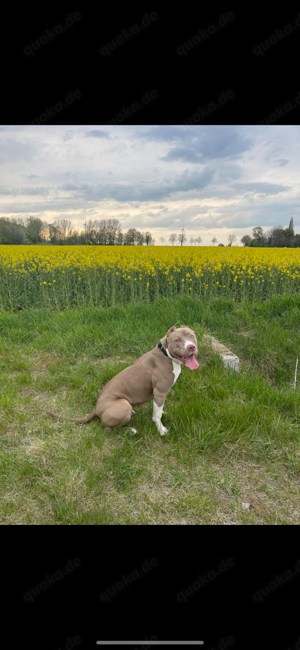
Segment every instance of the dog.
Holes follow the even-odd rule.
[[[87,423],[98,415],[104,427],[118,427],[128,424],[132,416],[133,406],[137,406],[153,400],[153,420],[161,436],[165,435],[168,431],[161,421],[165,401],[167,393],[177,380],[183,365],[193,370],[199,367],[197,360],[197,340],[194,331],[182,324],[179,328],[172,326],[166,334],[152,350],[144,354],[130,366],[123,370],[110,380],[100,392],[95,408],[90,414],[80,418],[67,418],[73,422]],[[47,411],[50,416],[57,418],[65,417]]]

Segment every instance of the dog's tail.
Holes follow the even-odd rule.
[[[50,415],[55,418],[63,419],[67,419],[70,421],[74,422],[87,423],[91,420],[97,415],[96,410],[95,408],[91,413],[81,418],[70,418],[63,416],[58,415],[51,412],[47,412],[48,415]]]

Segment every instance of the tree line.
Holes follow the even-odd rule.
[[[287,228],[280,225],[272,228],[267,232],[263,231],[262,227],[254,227],[252,233],[252,237],[246,235],[240,240],[246,247],[300,247],[300,234],[295,234],[294,229],[294,222],[292,217]]]
[[[120,222],[116,219],[89,220],[84,223],[84,229],[79,231],[74,229],[71,220],[57,219],[52,223],[48,224],[37,217],[30,216],[26,219],[20,218],[16,219],[4,217],[0,218],[0,244],[15,244],[76,245],[155,245],[155,240],[149,231],[143,232],[132,227],[123,233]],[[300,235],[295,235],[293,217],[291,217],[288,228],[277,226],[265,233],[261,226],[253,228],[252,237],[248,235],[243,236],[240,241],[247,247],[300,247]],[[183,229],[180,234],[171,233],[168,238],[160,237],[160,241],[163,246],[167,241],[172,245],[183,245],[188,241]],[[200,245],[202,241],[201,236],[189,238],[190,245]],[[228,234],[228,246],[232,246],[237,240],[236,234]],[[214,236],[211,241],[213,245],[217,245],[218,239]],[[218,246],[225,246],[219,242]]]
[[[4,217],[0,218],[0,244],[34,244],[57,245],[141,245],[154,245],[154,239],[149,231],[141,232],[134,228],[129,229],[127,232],[123,233],[121,229],[121,224],[117,219],[99,220],[89,220],[84,223],[84,229],[78,230],[74,229],[71,221],[64,219],[57,219],[52,223],[47,223],[38,218],[31,216],[25,219],[21,218],[17,219],[8,218]]]
[[[84,229],[79,231],[74,229],[71,220],[57,219],[52,223],[48,224],[39,218],[31,216],[25,219],[21,218],[16,219],[4,217],[0,218],[0,244],[34,244],[59,245],[155,245],[155,240],[149,231],[142,232],[133,227],[122,233],[121,224],[117,219],[89,220],[84,223]],[[172,233],[167,240],[173,245],[177,243],[183,245],[187,239],[182,231],[179,235]],[[199,245],[202,241],[200,236],[196,238],[191,238],[191,242]],[[166,241],[162,236],[160,240],[162,244]]]

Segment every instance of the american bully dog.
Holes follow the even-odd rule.
[[[105,427],[119,427],[126,424],[130,421],[134,407],[153,400],[153,419],[161,436],[165,435],[168,430],[161,421],[166,395],[177,379],[183,365],[193,370],[199,367],[197,360],[197,342],[195,333],[188,327],[183,325],[178,328],[174,326],[170,328],[166,334],[152,350],[144,354],[130,366],[120,372],[104,386],[99,395],[95,408],[90,414],[80,418],[66,418],[74,422],[87,423],[97,415]],[[63,417],[50,412],[46,412],[57,419]]]

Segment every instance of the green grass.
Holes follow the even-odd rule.
[[[176,301],[162,298],[150,304],[134,304],[121,307],[71,309],[63,312],[25,310],[18,313],[0,312],[0,369],[1,373],[0,410],[0,474],[1,497],[0,523],[17,524],[299,524],[300,416],[300,386],[293,390],[295,362],[300,349],[300,297],[273,297],[260,304],[217,299],[204,303],[199,299],[184,297]],[[169,428],[169,434],[161,439],[152,420],[152,403],[137,408],[129,426],[118,429],[104,429],[98,418],[86,425],[53,419],[44,412],[50,410],[70,417],[84,415],[93,409],[100,390],[109,379],[155,345],[171,325],[179,321],[193,328],[198,336],[200,368],[194,372],[185,367],[167,397],[162,423]],[[203,332],[209,332],[239,355],[242,369],[239,374],[224,368],[221,361],[201,339]],[[250,503],[250,509],[243,510],[242,503]]]

